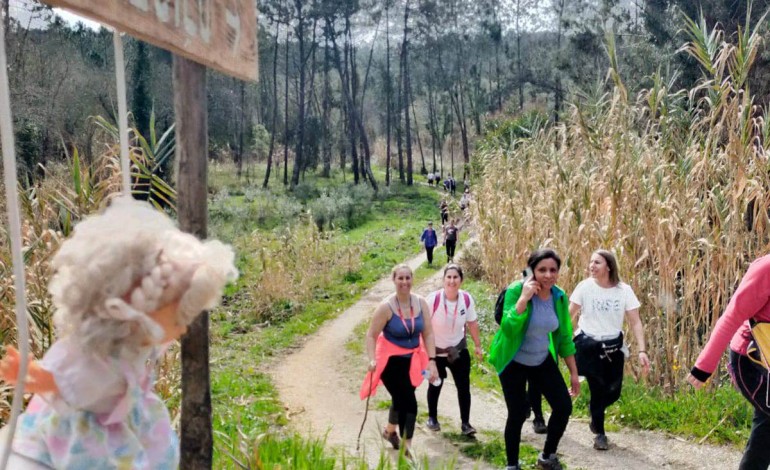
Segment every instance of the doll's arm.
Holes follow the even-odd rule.
[[[59,390],[54,379],[53,374],[44,369],[34,358],[30,353],[29,359],[27,375],[24,388],[26,392],[33,393],[57,393],[58,395]],[[10,384],[16,384],[18,381],[18,376],[20,365],[20,355],[17,349],[12,346],[6,346],[6,356],[0,361],[0,377],[4,381]]]

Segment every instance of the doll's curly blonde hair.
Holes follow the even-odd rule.
[[[146,315],[174,301],[179,301],[178,320],[180,324],[189,325],[202,310],[211,308],[218,304],[226,283],[237,278],[232,247],[217,241],[202,241],[178,229],[169,217],[145,203],[121,196],[102,213],[87,218],[77,225],[72,236],[64,242],[52,261],[55,272],[49,286],[55,307],[54,322],[59,336],[77,336],[86,351],[113,356],[131,356],[147,345],[162,340],[164,331]]]

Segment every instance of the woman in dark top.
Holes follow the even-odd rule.
[[[456,220],[452,219],[447,226],[444,227],[444,242],[446,247],[447,259],[447,263],[452,263],[455,252],[456,246],[458,240],[459,232],[459,228],[455,225],[455,221]]]
[[[366,337],[366,343],[370,372],[380,379],[374,382],[374,386],[381,380],[392,397],[392,403],[387,424],[382,436],[398,449],[401,443],[408,452],[414,432],[417,413],[417,405],[415,390],[422,380],[421,372],[427,369],[431,383],[439,377],[435,362],[436,355],[430,311],[424,298],[411,292],[413,276],[411,268],[403,263],[393,268],[392,277],[397,292],[388,296],[376,309]],[[400,431],[396,435],[396,425]],[[399,434],[404,441],[399,442]]]

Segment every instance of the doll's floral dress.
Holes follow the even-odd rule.
[[[157,352],[151,348],[132,360],[108,359],[100,358],[82,351],[75,341],[65,338],[55,343],[46,354],[40,364],[53,375],[61,394],[54,396],[34,395],[26,411],[19,418],[13,445],[14,452],[53,469],[81,470],[90,469],[146,469],[158,470],[177,469],[179,460],[179,442],[171,424],[167,408],[153,390],[153,368]]]

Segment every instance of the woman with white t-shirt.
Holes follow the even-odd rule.
[[[605,409],[620,399],[625,359],[628,352],[623,340],[623,321],[627,319],[636,340],[638,359],[645,375],[649,370],[650,363],[645,347],[644,331],[639,314],[640,303],[630,286],[620,281],[617,261],[611,251],[597,250],[592,254],[589,265],[590,277],[580,282],[571,295],[569,310],[574,323],[579,314],[577,334],[574,340],[577,351],[576,358],[579,374],[586,377],[591,395],[589,407],[591,416],[590,429],[595,435],[594,448],[598,450],[608,450],[608,443],[604,428]]]
[[[467,436],[473,436],[476,432],[469,420],[471,400],[470,393],[470,378],[471,358],[467,347],[466,330],[468,331],[475,345],[474,352],[479,360],[483,361],[484,355],[481,346],[475,303],[468,292],[460,290],[463,280],[463,272],[461,267],[455,264],[449,264],[444,268],[443,288],[428,295],[426,301],[432,312],[431,320],[436,348],[436,365],[442,381],[438,386],[429,383],[427,396],[429,415],[427,427],[435,432],[441,429],[437,417],[437,406],[444,380],[447,376],[447,368],[451,371],[456,386],[461,418],[461,432]]]

